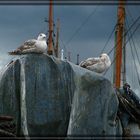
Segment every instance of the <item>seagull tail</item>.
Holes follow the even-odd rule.
[[[19,50],[15,50],[15,51],[8,52],[9,55],[19,55],[20,54]]]
[[[83,61],[78,65],[84,68],[86,68],[85,61]]]

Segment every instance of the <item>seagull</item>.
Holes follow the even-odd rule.
[[[89,70],[93,71],[97,73],[102,73],[110,67],[111,63],[111,61],[109,57],[106,53],[101,54],[99,57],[88,58],[87,60],[83,61],[79,64],[80,66]]]
[[[46,39],[46,35],[44,33],[40,33],[37,38],[37,40],[35,39],[28,40],[23,43],[20,47],[13,51],[9,52],[8,51],[9,55],[18,55],[30,53],[45,53],[47,49]]]

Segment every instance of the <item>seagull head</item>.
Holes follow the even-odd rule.
[[[111,61],[109,57],[106,53],[104,53],[100,55],[101,62],[102,61],[106,63],[106,64],[111,65]]]
[[[40,33],[38,36],[37,40],[44,41],[46,41],[46,35],[44,33]]]

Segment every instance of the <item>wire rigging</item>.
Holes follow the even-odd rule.
[[[129,41],[130,46],[131,50],[132,57],[133,57],[135,68],[138,80],[139,86],[140,84],[140,79],[137,66],[136,64],[136,60],[134,56],[134,52],[133,51],[131,42]]]
[[[134,41],[133,36],[132,36],[131,40],[133,44],[137,58],[137,59],[140,66],[140,61],[137,49]],[[131,36],[132,34],[131,30],[129,34],[128,32],[128,36]],[[127,18],[126,21],[127,25],[126,23],[127,27],[129,27]]]
[[[122,50],[125,45],[126,47],[126,45],[135,33],[140,26],[140,23],[139,23],[133,32],[128,38],[126,42],[124,44],[122,48]],[[137,23],[140,18],[140,15],[133,23],[130,27],[124,34],[123,36],[126,36],[133,26]],[[112,65],[115,61],[117,56],[118,56],[118,52],[116,52],[116,54],[111,64],[112,67]],[[105,75],[106,74],[110,67],[105,71],[106,72],[102,75]],[[110,52],[117,46],[115,44],[115,47],[113,47],[113,49],[112,48]],[[117,44],[119,43],[118,41]],[[108,52],[108,54],[109,54],[109,53]]]
[[[104,46],[100,54],[103,53],[103,52],[105,49],[111,38],[113,34],[114,33],[117,26],[117,25],[116,23],[110,35],[109,36],[109,37]],[[122,18],[118,19],[121,20],[121,19]],[[121,17],[122,17],[122,16],[121,15]]]
[[[60,36],[60,40],[65,51],[68,52],[67,47],[66,47],[64,42],[61,37],[61,34]]]
[[[131,40],[132,41],[133,47],[132,47],[132,45],[129,43],[131,48],[131,53],[134,61],[133,61],[133,64],[135,66],[135,71],[137,76],[138,83],[140,87],[140,76],[138,72],[138,68],[136,64],[136,59],[134,58],[134,52],[132,52],[133,51],[132,48],[134,48],[137,59],[137,61],[140,67],[140,59],[139,59],[138,51],[134,41],[134,35]],[[134,21],[134,18],[132,16],[131,12],[129,10],[128,6],[126,7],[126,10],[128,14],[131,19],[132,22]],[[133,80],[132,83],[133,83],[134,79],[133,75],[132,75],[132,80]],[[126,19],[127,23],[128,23],[128,19]],[[130,30],[130,34],[132,34]],[[132,74],[133,74],[133,71]],[[127,24],[128,25],[128,24]],[[135,41],[136,41],[136,40]],[[137,42],[136,42],[137,43]],[[132,53],[133,53],[133,54]],[[133,68],[133,67],[132,67]]]
[[[134,22],[134,18],[132,16],[128,7],[126,7],[126,10],[128,14],[131,18],[132,22]]]
[[[110,35],[109,36],[109,37],[104,46],[103,49],[102,49],[100,54],[103,53],[110,40],[112,36],[115,31],[117,24],[116,24],[113,29]]]
[[[75,31],[68,41],[66,43],[67,47],[74,38],[80,31],[83,27],[94,14],[95,16],[96,10],[97,12],[98,4],[95,8],[88,16],[81,24],[79,27],[79,29],[78,27],[76,31],[75,29]]]
[[[134,26],[138,21],[139,21],[140,17],[139,15],[136,19],[131,25],[128,29],[124,34],[123,37],[125,37],[128,33]],[[112,49],[108,52],[108,55],[115,49],[118,44],[119,44],[120,40],[119,39],[117,43],[116,41],[116,43]],[[137,26],[137,28],[138,28],[138,27]],[[137,29],[136,28],[136,30],[137,30]],[[135,33],[135,32],[134,31],[134,33]]]
[[[132,41],[136,54],[139,64],[140,66],[140,61],[137,48],[136,47],[133,36],[132,37]],[[132,20],[133,22],[134,20],[130,12],[127,13],[130,15],[130,16]],[[126,17],[126,22],[128,27],[129,27],[128,23],[128,19]],[[131,32],[130,30],[130,34],[133,34]],[[128,10],[127,9],[127,11],[128,11]]]
[[[129,42],[131,50],[132,55],[134,62],[134,64],[137,76],[139,85],[140,85],[140,77],[138,71],[137,65],[136,64],[136,60],[134,56],[135,56],[134,53],[134,52],[133,48],[135,49],[135,53],[140,67],[140,61],[138,56],[138,52],[137,52],[135,44],[133,39],[133,35],[131,39]],[[126,21],[126,26],[129,27],[127,18]],[[131,36],[132,32],[131,34],[131,30],[129,34],[128,32],[128,37]],[[132,44],[133,44],[134,47],[132,47]],[[131,42],[132,42],[132,43],[131,43]]]
[[[68,51],[67,47],[73,39],[80,31],[82,28],[88,21],[96,12],[99,5],[98,4],[95,8],[88,16],[82,23],[79,27],[79,29],[78,27],[76,31],[75,29],[75,31],[68,41],[65,43],[64,42],[61,37],[60,35],[60,38],[61,42],[64,49],[67,54],[68,52]]]

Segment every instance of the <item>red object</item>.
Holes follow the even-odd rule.
[[[116,58],[115,69],[116,73],[115,71],[115,86],[116,88],[120,88],[121,84],[121,72],[122,60],[122,56],[123,40],[124,25],[125,19],[125,6],[124,8],[125,1],[123,0],[119,0],[118,15],[118,23],[116,33],[116,38],[117,36],[116,41],[116,45],[117,43],[116,47],[116,51],[115,58]]]
[[[50,0],[49,14],[49,32],[48,45],[48,51],[47,51],[49,55],[52,55],[53,53],[53,40],[52,36],[53,30],[53,8],[52,4],[53,6],[52,0]]]

